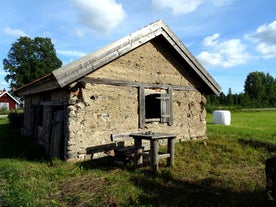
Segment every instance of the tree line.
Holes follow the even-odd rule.
[[[245,108],[272,108],[276,107],[276,79],[268,73],[261,72],[255,71],[257,72],[252,72],[248,74],[244,84],[244,92],[237,94],[233,94],[230,87],[227,95],[222,92],[218,95],[211,95],[207,96],[207,103],[208,107],[216,107],[220,106],[222,107]]]

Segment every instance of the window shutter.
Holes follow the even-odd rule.
[[[145,98],[144,87],[145,86],[141,85],[139,87],[139,128],[144,128],[145,126]]]
[[[173,119],[172,106],[172,90],[170,86],[168,89],[168,93],[166,94],[161,94],[161,102],[160,100],[161,108],[161,122],[166,123],[166,122],[170,125],[174,124],[173,123]]]
[[[173,101],[172,96],[172,87],[169,87],[168,89],[168,93],[170,98],[169,103],[170,116],[168,124],[171,125],[173,125],[173,103],[172,99]]]

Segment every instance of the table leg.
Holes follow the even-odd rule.
[[[173,138],[169,138],[171,139],[168,139],[167,151],[170,155],[169,159],[168,157],[167,160],[167,165],[169,166],[173,166],[174,164],[175,147],[175,140],[177,139]]]
[[[150,151],[151,155],[149,156],[151,156],[150,160],[151,162],[151,166],[154,171],[158,171],[158,149],[159,151],[158,140],[156,139],[152,140],[150,142],[151,153]]]
[[[136,165],[140,165],[144,163],[143,162],[142,150],[143,152],[142,147],[142,140],[140,139],[134,139],[134,144],[136,148],[135,155],[135,161]]]

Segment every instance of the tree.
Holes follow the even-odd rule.
[[[35,37],[37,38],[32,39],[28,37],[20,37],[17,41],[13,43],[6,59],[3,60],[3,65],[4,71],[8,73],[5,77],[5,80],[10,83],[10,88],[16,88],[20,87],[41,77],[49,73],[55,69],[61,67],[62,63],[60,59],[56,56],[56,52],[50,38]]]
[[[217,95],[213,94],[212,95],[208,95],[206,96],[208,105],[215,105],[213,106],[219,105],[219,97]]]
[[[266,78],[265,82],[266,82],[265,86],[266,90],[267,100],[266,99],[267,103],[267,106],[274,107],[275,107],[276,95],[276,85],[275,81],[276,81],[269,73],[267,73],[265,78]]]
[[[254,106],[261,107],[275,107],[276,93],[276,81],[268,72],[266,75],[262,72],[253,72],[248,75],[246,80],[245,83],[245,92],[250,98]]]
[[[227,97],[227,104],[228,106],[232,106],[234,104],[234,100],[231,88],[229,88],[228,93],[226,99]]]
[[[266,81],[265,74],[262,72],[252,72],[250,73],[249,73],[245,81],[244,90],[246,95],[247,94],[249,96],[252,102],[255,107],[262,107],[265,101],[266,97],[266,92],[265,79]]]
[[[239,99],[239,105],[243,107],[251,107],[252,103],[251,105],[251,100],[249,96],[247,95],[249,94],[241,93],[238,95]]]
[[[226,98],[225,94],[222,92],[219,94],[219,104],[225,106],[227,101]]]

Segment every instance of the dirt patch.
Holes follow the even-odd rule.
[[[77,207],[86,206],[94,206],[97,204],[102,203],[102,206],[110,206],[115,207],[120,206],[116,200],[112,195],[107,195],[104,192],[104,188],[106,188],[106,182],[104,178],[97,178],[92,175],[87,175],[81,177],[72,179],[68,181],[64,182],[59,185],[59,191],[54,194],[54,199],[62,206],[73,206]]]

